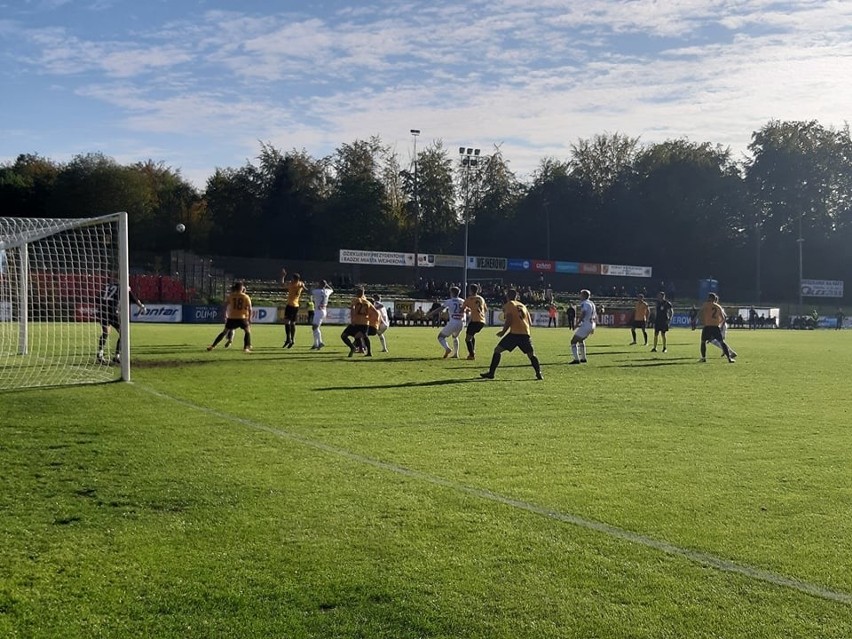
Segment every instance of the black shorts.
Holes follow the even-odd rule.
[[[702,329],[701,340],[704,342],[712,341],[714,340],[723,341],[723,337],[722,335],[721,328],[717,326],[704,326]]]
[[[357,325],[349,324],[344,330],[342,334],[344,336],[350,336],[354,337],[359,335],[368,335],[369,331],[368,325]]]
[[[249,327],[249,322],[245,319],[232,319],[228,318],[230,319],[226,319],[225,326],[225,330],[233,330],[239,328],[248,331]]]
[[[299,307],[287,305],[284,312],[284,317],[285,321],[296,321],[299,309]]]
[[[378,327],[368,326],[368,330],[367,334],[370,336],[374,336],[378,334]]]
[[[466,332],[466,336],[471,337],[482,331],[485,325],[484,322],[471,322],[467,325]]]
[[[665,333],[669,330],[670,326],[669,324],[655,324],[654,329],[655,333]]]
[[[120,323],[118,317],[100,317],[98,321],[101,325],[104,332],[107,332],[108,327],[112,327],[118,331],[120,331]]]
[[[518,334],[508,333],[502,338],[498,344],[501,348],[507,351],[512,351],[516,348],[519,348],[524,354],[530,354],[534,352],[534,349],[532,344],[530,335],[524,334]]]
[[[646,320],[634,320],[632,323],[633,328],[645,329],[647,324]]]

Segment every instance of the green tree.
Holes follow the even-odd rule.
[[[330,195],[323,214],[323,231],[327,240],[323,244],[322,259],[336,259],[338,248],[352,248],[368,250],[383,250],[395,243],[399,229],[397,212],[393,210],[383,178],[383,160],[389,151],[376,137],[366,140],[360,140],[340,146],[332,156],[331,165],[332,169]]]
[[[712,275],[729,278],[742,277],[745,268],[750,272],[753,264],[741,265],[736,248],[744,242],[749,230],[744,224],[750,216],[746,210],[748,201],[739,170],[728,149],[706,143],[697,143],[682,139],[656,144],[642,150],[636,158],[634,184],[630,191],[630,203],[623,204],[631,213],[623,219],[622,236],[630,239],[624,246],[624,254],[631,263],[652,263],[664,278],[684,277],[697,278]]]
[[[0,166],[0,208],[5,216],[20,217],[58,217],[50,212],[51,195],[61,168],[56,163],[34,154],[21,154],[13,164]]]
[[[565,239],[571,242],[577,261],[620,261],[631,238],[625,233],[626,221],[632,211],[624,205],[631,201],[630,190],[634,181],[635,164],[640,148],[638,139],[616,133],[612,134],[599,134],[588,140],[580,140],[571,147],[571,177],[576,180],[576,210],[583,212],[573,218],[571,228],[571,237]],[[575,238],[583,238],[581,243]]]
[[[766,274],[766,289],[771,296],[777,297],[797,291],[799,237],[804,239],[803,251],[807,256],[802,276],[823,279],[838,279],[849,272],[849,266],[842,257],[849,249],[840,239],[847,236],[846,230],[852,223],[852,144],[848,127],[838,130],[824,127],[815,121],[770,122],[753,135],[750,148],[753,158],[746,168],[746,181],[756,208],[756,221],[761,234],[763,263],[762,272]]]
[[[417,154],[417,202],[415,202],[415,182],[413,169],[401,171],[403,190],[407,198],[406,237],[411,239],[409,246],[413,246],[414,226],[419,223],[419,252],[439,253],[448,252],[456,240],[459,226],[458,214],[454,205],[455,196],[452,161],[441,141],[435,141]]]
[[[258,254],[274,257],[283,257],[310,259],[314,257],[317,242],[321,242],[321,235],[317,233],[316,221],[327,195],[329,177],[326,160],[315,160],[304,151],[291,151],[284,154],[265,143],[261,150],[256,176],[259,180],[257,196],[259,200],[261,224],[257,231],[256,246]]]
[[[210,245],[211,251],[220,255],[243,256],[256,256],[257,229],[261,226],[262,213],[261,180],[256,169],[249,164],[239,169],[217,169],[207,182],[205,193],[209,218],[211,222]]]

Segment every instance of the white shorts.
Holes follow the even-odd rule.
[[[594,333],[595,328],[595,324],[591,323],[583,323],[577,327],[574,333],[574,337],[581,339],[585,339]]]
[[[327,309],[323,308],[324,309],[316,309],[314,315],[312,325],[319,327],[327,316]]]
[[[464,330],[465,324],[463,320],[450,320],[442,329],[439,334],[440,336],[447,337],[451,336],[456,337]]]
[[[381,335],[385,333],[387,330],[389,326],[388,324],[380,324],[377,330],[377,335]]]

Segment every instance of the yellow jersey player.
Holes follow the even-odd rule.
[[[341,339],[349,348],[349,352],[348,357],[353,357],[355,353],[356,347],[351,338],[354,338],[362,341],[366,350],[366,355],[371,356],[371,350],[370,341],[368,336],[369,330],[369,313],[373,305],[365,296],[365,291],[363,287],[356,288],[356,297],[350,302],[350,323],[344,330],[341,335]]]
[[[723,308],[718,303],[718,296],[714,293],[709,293],[707,300],[702,306],[700,310],[700,316],[703,326],[701,336],[700,351],[701,355],[700,362],[706,362],[706,346],[707,342],[716,340],[730,363],[734,363],[735,360],[722,334],[722,327],[725,323],[727,318]]]
[[[212,344],[206,348],[211,352],[225,336],[240,327],[244,332],[244,352],[251,353],[251,323],[252,305],[250,297],[246,294],[243,282],[235,282],[227,299],[226,314],[226,320],[224,328],[217,336]]]
[[[636,302],[634,306],[634,314],[631,329],[632,342],[629,345],[637,345],[636,329],[641,329],[644,340],[644,345],[647,346],[648,342],[648,338],[646,329],[648,321],[650,317],[650,308],[648,303],[646,302],[643,294],[638,294]]]
[[[495,348],[491,360],[489,371],[480,374],[481,378],[494,379],[496,370],[499,365],[502,353],[506,351],[511,351],[518,347],[528,357],[538,380],[543,379],[539,361],[535,354],[531,340],[530,331],[529,312],[524,304],[517,300],[518,294],[516,290],[511,289],[506,292],[506,302],[503,308],[503,312],[505,320],[502,329],[496,334],[502,338]]]
[[[298,273],[293,273],[290,278],[290,282],[287,282],[287,273],[286,269],[282,269],[281,282],[287,294],[287,299],[284,316],[285,330],[285,339],[284,348],[290,348],[294,345],[296,325],[301,295],[307,288]]]
[[[468,352],[467,360],[475,360],[475,336],[484,328],[488,309],[485,300],[480,294],[480,288],[478,284],[470,284],[468,287],[468,294],[464,301],[464,308],[468,314],[468,320],[465,337],[465,342]]]
[[[377,336],[381,320],[381,315],[379,310],[375,306],[372,300],[367,300],[371,303],[367,310],[367,319],[368,327],[367,336]],[[372,356],[371,350],[367,343],[366,344],[362,338],[361,343],[362,349],[366,356]]]

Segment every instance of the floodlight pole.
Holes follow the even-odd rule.
[[[761,225],[759,220],[755,222],[754,229],[755,227],[756,249],[755,293],[756,303],[761,304]]]
[[[478,166],[479,156],[481,151],[479,148],[463,147],[459,147],[460,163],[463,171],[464,203],[465,230],[464,245],[463,284],[462,292],[466,294],[468,286],[469,233],[470,211],[470,166]]]
[[[802,236],[802,215],[800,215],[799,224],[799,236],[797,240],[798,248],[798,270],[799,274],[798,289],[799,310],[801,314],[803,311],[803,297],[802,290],[803,268],[803,247],[804,239]]]
[[[414,228],[414,246],[415,268],[415,287],[419,286],[419,222],[420,218],[419,201],[418,167],[417,146],[417,138],[420,134],[420,129],[410,129],[410,133],[413,137],[414,148],[413,163],[413,171],[414,183],[413,187],[415,223]]]

